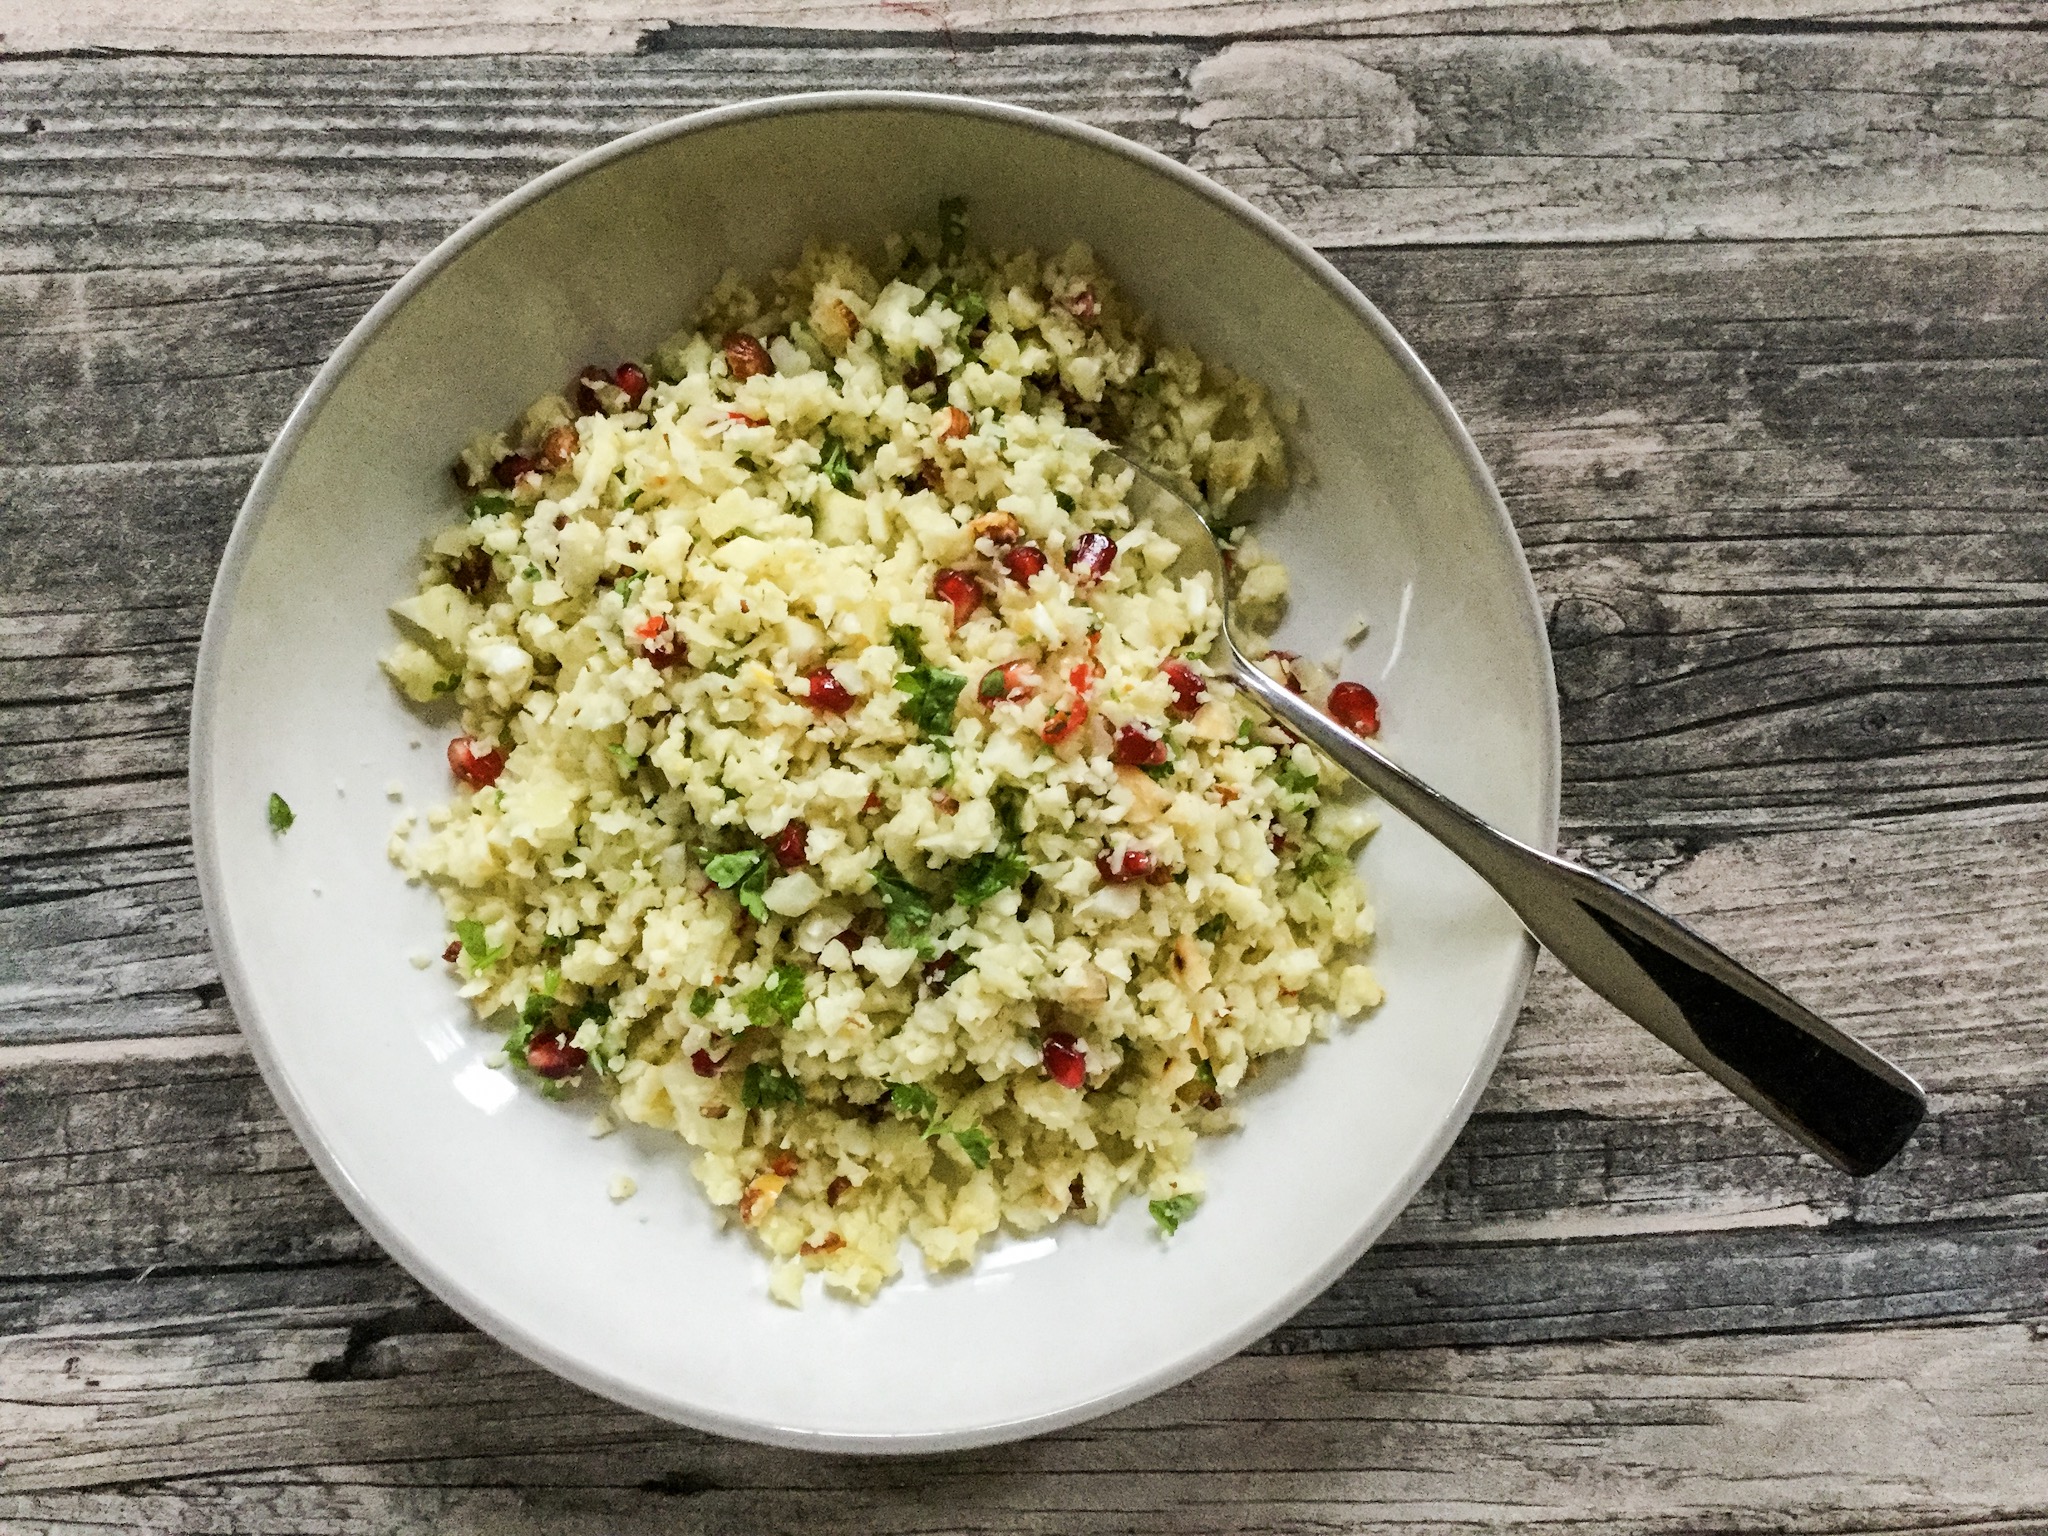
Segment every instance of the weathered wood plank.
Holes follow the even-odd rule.
[[[917,5],[881,0],[808,0],[800,7],[763,0],[697,0],[684,23],[673,20],[675,7],[642,0],[586,0],[571,12],[534,0],[479,0],[423,6],[411,0],[366,0],[284,13],[251,0],[178,0],[140,12],[115,0],[82,0],[55,10],[20,16],[10,26],[5,42],[17,52],[95,49],[273,54],[432,55],[487,53],[626,53],[701,39],[743,39],[748,31],[786,35],[795,46],[830,46],[836,32],[923,35],[939,46],[971,46],[986,39],[1041,32],[1099,36],[1381,35],[1481,32],[1548,32],[1700,27],[1732,22],[1947,25],[2024,24],[2038,18],[2021,0],[1134,0],[941,0]]]
[[[2048,473],[2048,368],[2048,321],[2031,297],[2048,285],[2048,242],[2025,239],[1554,250],[1350,252],[1340,258],[1437,366],[1496,462],[1550,606],[1564,702],[1567,837],[1638,876],[1671,867],[1734,831],[1838,827],[1914,809],[2048,797],[2047,531],[2028,489]],[[0,424],[0,459],[27,456],[40,430],[73,465],[0,471],[0,713],[0,1033],[14,1039],[223,1027],[213,972],[185,869],[184,714],[199,623],[217,552],[255,455],[299,386],[382,280],[294,265],[277,272],[133,273],[0,280],[0,338],[31,357],[21,411]],[[2006,851],[1995,841],[1957,859],[1926,930],[1975,957],[1956,970],[1940,1028],[1970,1033],[1961,1082],[1981,1082],[2031,1060],[2032,940],[2021,932],[2004,952],[1974,948],[1971,887]],[[1691,1078],[1548,972],[1515,1050],[1533,1055],[1517,1080],[1569,1084],[1551,1103],[1607,1103],[1608,1079],[1687,1093]],[[1900,843],[1866,832],[1833,902],[1823,882],[1796,900],[1806,920],[1837,929],[1885,906],[1896,859],[1918,861],[1947,836],[1931,825]],[[1865,955],[1822,945],[1841,981],[1798,971],[1836,1005],[1860,1014]],[[1765,911],[1720,930],[1776,966],[1804,966]],[[1904,1030],[1932,994],[1925,981],[1888,1016]],[[1918,941],[1917,912],[1885,930],[1901,947]],[[1737,855],[1722,878],[1733,891],[1750,881]],[[1628,1063],[1621,1075],[1584,1071],[1601,1059]]]
[[[2048,1088],[1937,1097],[1931,1125],[1884,1174],[1859,1184],[1798,1153],[1740,1107],[1723,1100],[1671,1118],[1481,1112],[1378,1249],[1264,1346],[1279,1351],[1706,1332],[1718,1327],[1819,1327],[1907,1318],[2048,1316]],[[109,1044],[0,1052],[0,1274],[17,1280],[16,1300],[70,1276],[221,1266],[245,1269],[376,1258],[377,1250],[327,1191],[265,1092],[235,1036],[136,1046]],[[26,1324],[0,1304],[0,1329]]]
[[[1359,245],[2039,231],[2048,226],[2043,80],[2048,34],[1988,32],[1251,42],[1206,47],[1174,42],[1032,42],[959,50],[883,45],[807,51],[776,46],[694,47],[627,58],[351,59],[30,58],[0,62],[0,117],[43,126],[0,142],[20,211],[0,224],[0,271],[257,264],[287,246],[302,260],[360,264],[413,256],[460,217],[570,153],[685,110],[780,91],[863,85],[916,87],[992,96],[1066,112],[1189,159],[1322,243]]]
[[[126,1324],[59,1323],[0,1343],[11,1391],[0,1417],[0,1520],[53,1508],[83,1522],[96,1506],[41,1491],[105,1488],[100,1515],[150,1499],[180,1530],[205,1529],[237,1482],[256,1472],[300,1497],[268,1514],[246,1495],[241,1529],[318,1528],[347,1512],[450,1506],[388,1504],[394,1490],[517,1489],[534,1515],[562,1513],[609,1493],[615,1515],[716,1529],[1183,1530],[1193,1507],[1216,1532],[1315,1528],[1473,1530],[1528,1524],[1573,1531],[1910,1528],[1917,1518],[2016,1520],[2048,1511],[2048,1361],[2037,1333],[2018,1325],[1492,1349],[1393,1351],[1364,1356],[1240,1357],[1143,1406],[1024,1445],[901,1463],[807,1456],[714,1440],[626,1412],[548,1377],[475,1334],[446,1332],[432,1313],[351,1329],[347,1302],[332,1298],[302,1311],[270,1303],[183,1320],[167,1309]]]

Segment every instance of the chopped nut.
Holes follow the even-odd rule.
[[[976,540],[987,539],[999,545],[1013,545],[1023,537],[1023,530],[1017,518],[1008,512],[994,511],[976,516],[968,526],[969,535]]]
[[[824,1237],[814,1242],[806,1242],[800,1245],[800,1253],[807,1256],[826,1254],[834,1252],[845,1246],[843,1237],[836,1232],[828,1232]]]
[[[558,471],[568,465],[580,444],[578,433],[572,425],[558,425],[547,432],[540,445],[537,464],[546,472]]]
[[[1209,961],[1192,935],[1183,933],[1176,937],[1171,965],[1177,980],[1190,991],[1198,991],[1209,984],[1211,977]]]
[[[853,1186],[850,1177],[840,1175],[833,1178],[828,1185],[825,1194],[828,1206],[836,1207],[840,1200]]]
[[[758,1175],[744,1190],[738,1204],[739,1215],[743,1223],[751,1225],[773,1205],[788,1182],[787,1177],[770,1172]]]
[[[704,1104],[700,1109],[700,1117],[716,1120],[725,1118],[729,1112],[729,1105],[718,1102]]]

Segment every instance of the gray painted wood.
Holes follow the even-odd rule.
[[[937,7],[835,2],[772,18],[750,0],[707,0],[683,26],[633,0],[346,4],[285,31],[274,6],[84,3],[6,22],[0,107],[0,649],[0,1530],[1291,1530],[2034,1530],[2047,1520],[2048,1320],[2048,629],[2046,101],[2038,11],[1993,0],[1154,0],[962,0]],[[182,781],[190,668],[215,560],[260,451],[312,369],[387,283],[457,221],[566,154],[696,105],[830,84],[891,84],[996,95],[1082,116],[1205,167],[1317,238],[1416,344],[1472,424],[1511,504],[1549,613],[1565,718],[1567,839],[1915,1066],[1937,1091],[1933,1123],[1893,1170],[1857,1186],[1806,1158],[1546,965],[1479,1115],[1384,1244],[1254,1350],[1150,1405],[1028,1446],[908,1465],[786,1456],[674,1430],[563,1387],[471,1331],[384,1260],[319,1181],[234,1038],[196,907]],[[25,57],[97,45],[159,56]]]

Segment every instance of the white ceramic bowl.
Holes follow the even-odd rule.
[[[1301,401],[1300,454],[1313,471],[1264,531],[1294,569],[1290,643],[1311,655],[1331,650],[1361,611],[1374,622],[1347,671],[1380,691],[1392,753],[1514,835],[1550,847],[1557,803],[1556,701],[1533,586],[1489,475],[1440,391],[1393,330],[1329,265],[1249,205],[1160,156],[1088,128],[1014,108],[918,95],[852,93],[771,100],[697,115],[619,140],[534,181],[447,240],[375,306],[314,380],[258,474],[228,544],[201,646],[192,746],[195,835],[206,908],[230,998],[270,1086],[322,1171],[358,1219],[421,1281],[503,1342],[578,1383],[666,1418],[766,1442],[857,1451],[935,1450],[1017,1437],[1092,1416],[1183,1379],[1279,1323],[1350,1264],[1399,1211],[1451,1143],[1495,1061],[1520,999],[1533,951],[1516,923],[1475,878],[1405,823],[1389,823],[1363,860],[1381,913],[1382,1010],[1265,1079],[1240,1132],[1203,1148],[1211,1196],[1170,1244],[1134,1202],[1109,1223],[1000,1245],[970,1274],[927,1280],[917,1264],[867,1309],[823,1299],[792,1312],[767,1300],[765,1263],[743,1238],[717,1228],[672,1138],[586,1135],[590,1106],[551,1104],[484,1063],[496,1041],[472,1025],[442,968],[407,963],[444,939],[437,903],[385,863],[393,780],[418,807],[449,793],[440,739],[406,710],[374,666],[393,636],[385,604],[411,590],[422,539],[454,515],[446,465],[476,428],[506,419],[589,360],[645,355],[725,269],[786,264],[816,232],[865,241],[928,221],[941,194],[967,193],[976,238],[1008,246],[1088,240],[1167,334]],[[265,827],[273,790],[298,812],[283,838]],[[641,1193],[614,1207],[605,1189],[615,1169],[633,1173]]]

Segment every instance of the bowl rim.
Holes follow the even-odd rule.
[[[282,476],[314,419],[359,357],[415,292],[502,224],[572,181],[660,142],[759,119],[812,112],[907,111],[974,117],[1083,144],[1130,160],[1205,200],[1279,247],[1372,331],[1441,423],[1517,557],[1524,623],[1541,679],[1543,735],[1537,847],[1554,849],[1560,808],[1561,746],[1555,675],[1536,588],[1507,508],[1476,445],[1441,386],[1374,304],[1309,243],[1238,195],[1170,157],[1105,130],[1033,108],[949,94],[903,90],[841,90],[768,96],[678,116],[594,147],[531,179],[477,213],[418,260],[355,324],[313,377],[273,440],[237,512],[212,586],[197,658],[188,751],[195,864],[208,930],[237,1026],[264,1080],[312,1162],[355,1220],[415,1279],[488,1336],[573,1384],[661,1419],[718,1434],[784,1448],[857,1454],[920,1454],[1002,1444],[1077,1424],[1152,1396],[1237,1353],[1318,1295],[1384,1233],[1447,1154],[1497,1067],[1533,969],[1537,945],[1524,933],[1521,961],[1481,1054],[1446,1118],[1373,1220],[1249,1321],[1115,1389],[1057,1409],[940,1433],[845,1433],[752,1421],[659,1397],[610,1376],[511,1322],[430,1260],[386,1220],[321,1141],[257,1012],[227,917],[220,853],[214,838],[216,785],[206,744],[213,732],[230,611]]]

